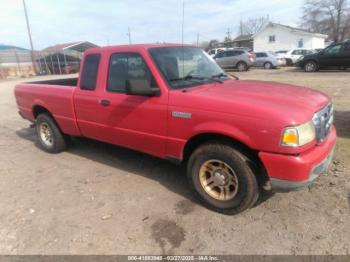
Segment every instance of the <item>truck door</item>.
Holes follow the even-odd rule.
[[[83,136],[99,140],[103,140],[105,134],[105,130],[103,127],[103,123],[100,122],[100,110],[101,106],[97,89],[98,84],[101,80],[101,68],[100,64],[101,58],[101,54],[87,54],[83,61],[83,65],[79,79],[78,86],[75,90],[73,100],[77,122],[80,131]]]
[[[147,153],[161,157],[165,156],[166,143],[167,103],[167,97],[165,94],[153,97],[129,95],[126,94],[126,84],[127,80],[147,80],[150,85],[154,88],[159,88],[151,71],[141,54],[134,52],[121,52],[106,55],[104,63],[107,72],[106,81],[102,81],[100,89],[99,98],[101,104],[99,108],[99,120],[102,125],[106,127],[104,133],[104,140],[111,143],[142,151]]]

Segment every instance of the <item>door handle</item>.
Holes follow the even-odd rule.
[[[110,101],[105,99],[101,99],[100,101],[99,99],[99,104],[105,107],[109,106],[110,105]]]

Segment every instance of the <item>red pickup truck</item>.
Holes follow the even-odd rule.
[[[263,187],[270,186],[277,191],[286,191],[302,188],[312,183],[317,177],[326,172],[332,158],[336,137],[336,131],[333,125],[333,106],[328,96],[315,90],[278,83],[251,81],[242,81],[226,75],[210,56],[200,49],[193,46],[169,44],[119,46],[91,49],[85,53],[79,78],[24,83],[16,86],[15,95],[20,115],[35,123],[37,134],[43,149],[53,154],[65,150],[69,136],[81,136],[141,151],[151,155],[186,165],[189,184],[198,197],[208,206],[217,211],[231,214],[238,213],[252,206],[256,201]]]

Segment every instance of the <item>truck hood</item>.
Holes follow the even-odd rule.
[[[314,114],[329,102],[328,96],[318,91],[314,90],[308,88],[273,82],[232,80],[228,80],[223,83],[212,83],[196,88],[189,88],[186,93],[181,103],[188,103],[194,108],[206,110],[218,111],[226,113],[244,115],[255,118],[265,118],[270,121],[272,116],[279,120],[283,120],[292,123],[301,123],[310,120]],[[190,101],[185,102],[187,96]]]

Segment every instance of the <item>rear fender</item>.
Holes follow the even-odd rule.
[[[33,118],[35,118],[34,113],[34,111],[35,107],[39,106],[44,108],[51,113],[51,111],[49,105],[42,100],[40,99],[35,99],[33,103],[32,110]]]

